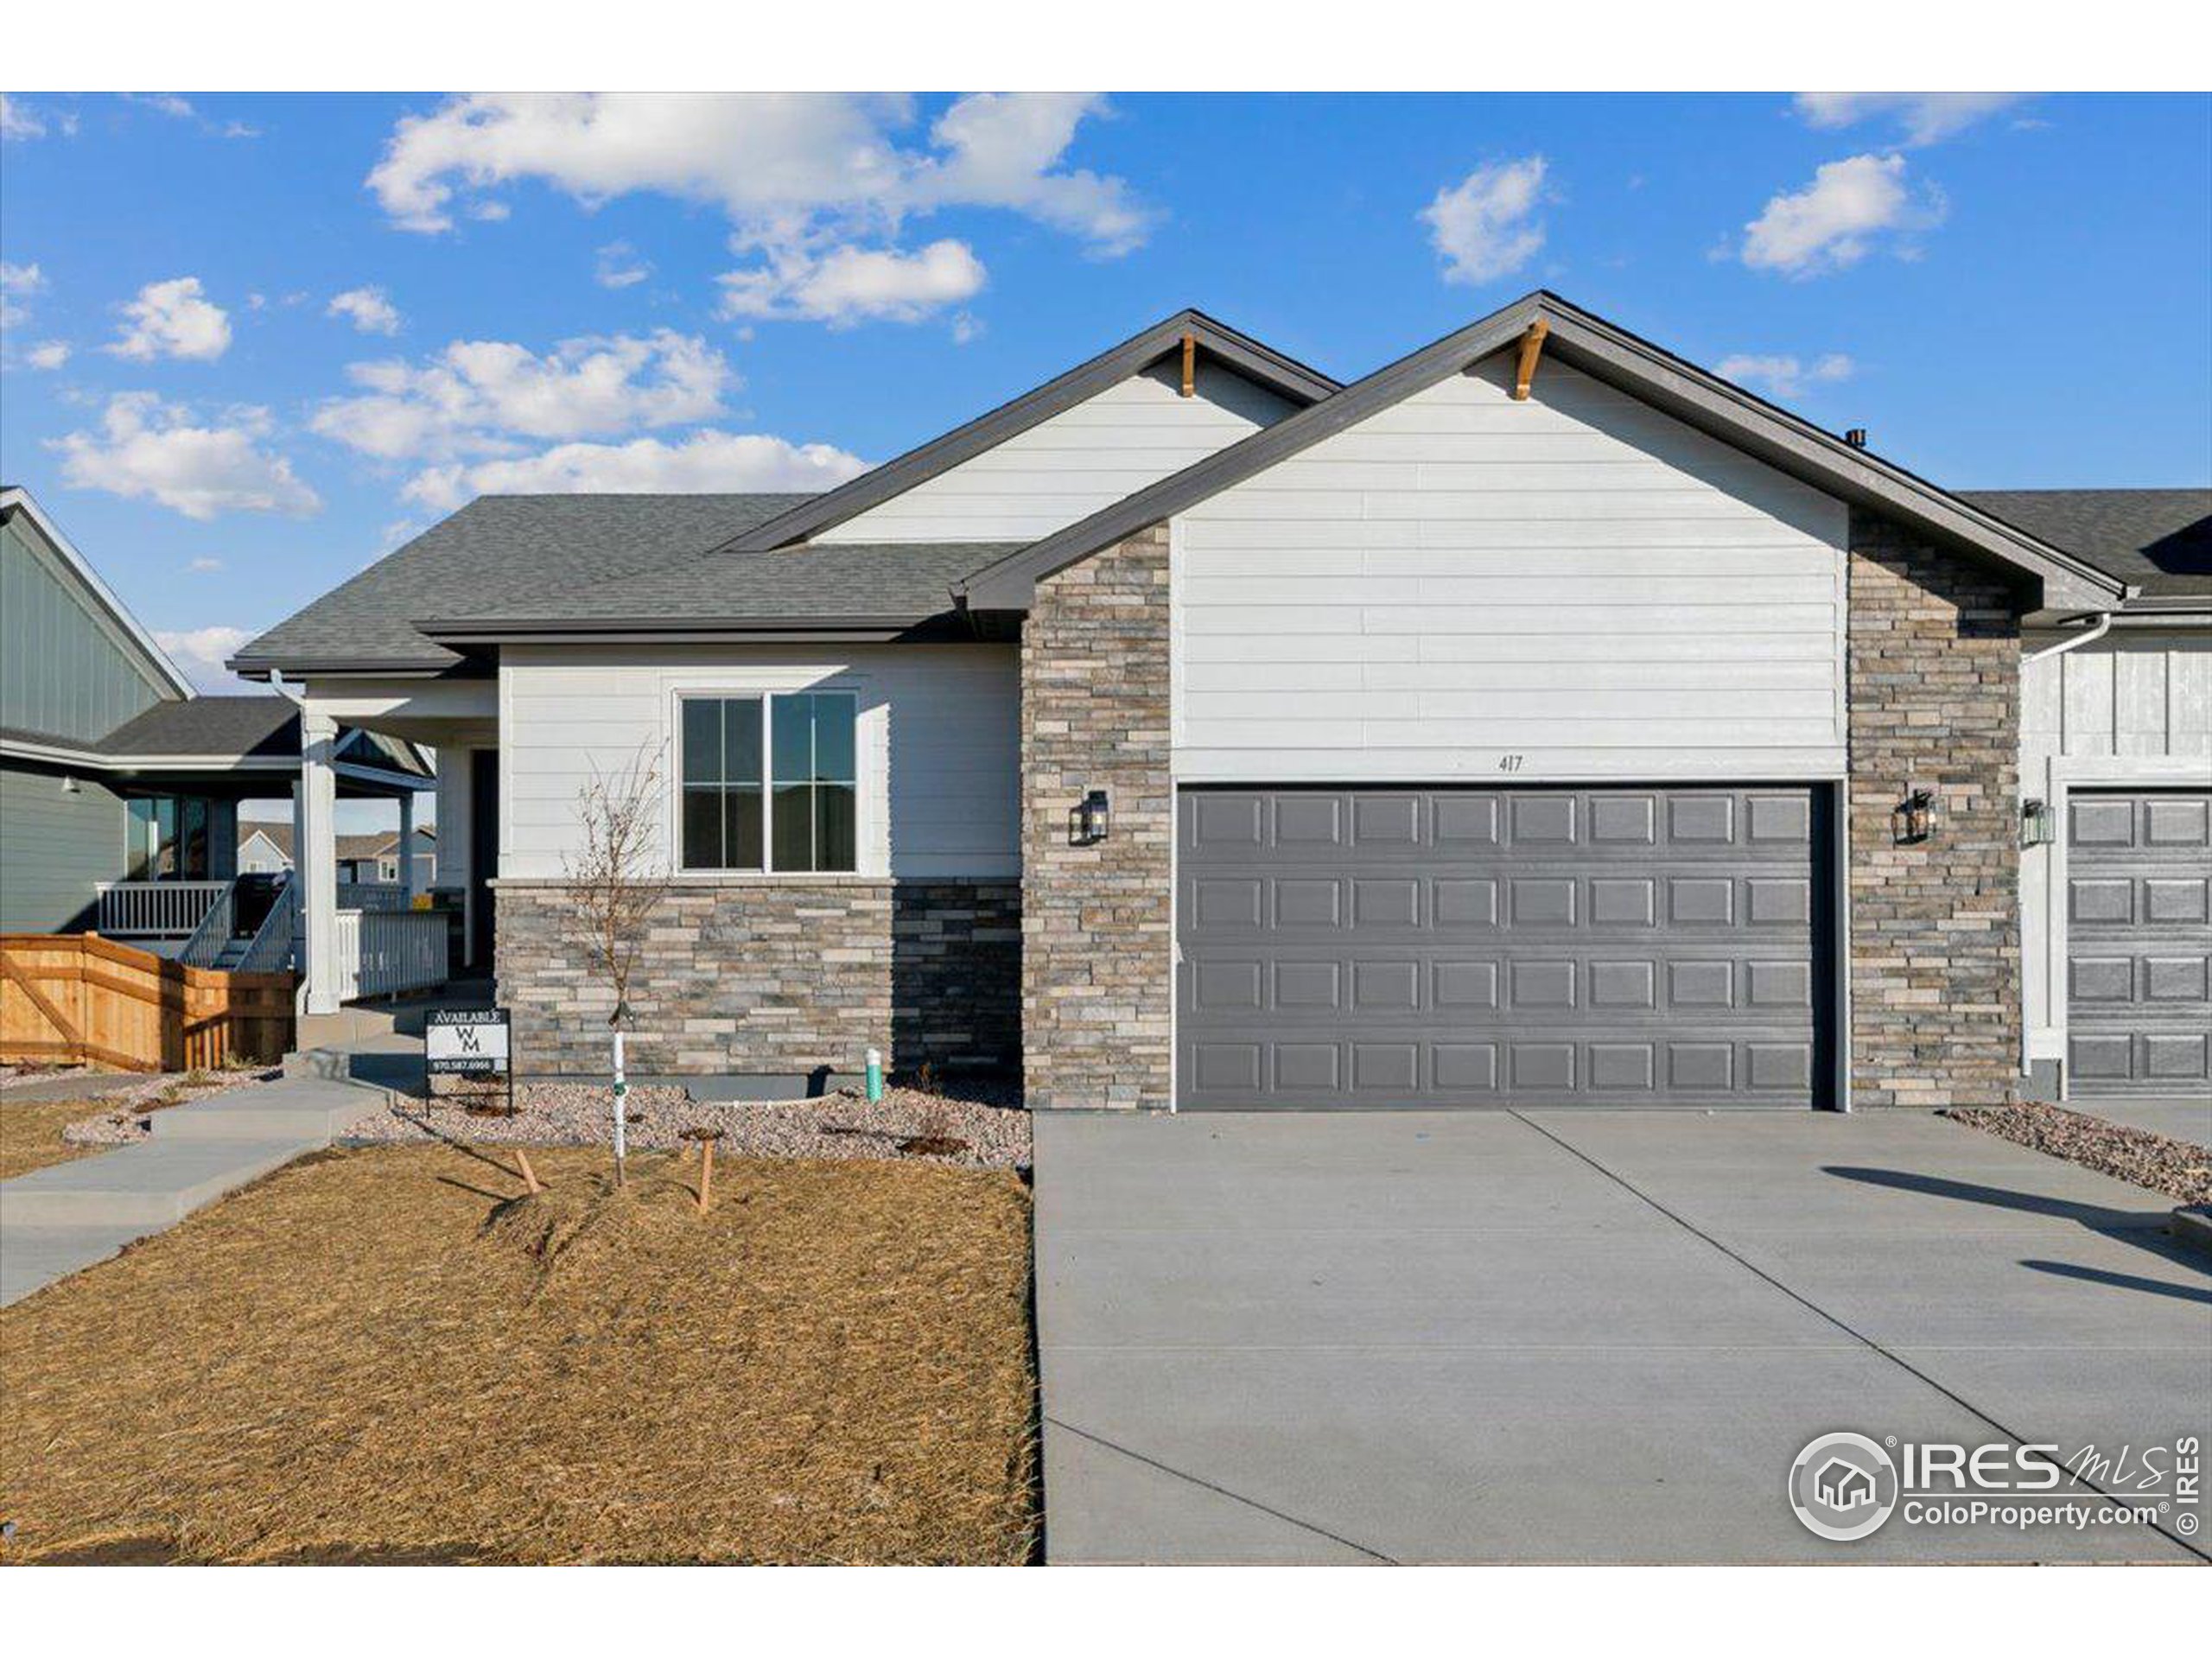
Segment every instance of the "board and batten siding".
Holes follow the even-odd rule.
[[[2051,804],[2059,844],[2023,849],[2021,875],[2024,985],[2029,1057],[2039,1060],[2062,1059],[2066,1052],[2067,952],[2063,897],[2066,883],[2066,799],[2073,789],[2156,785],[2212,788],[2212,631],[2159,628],[2120,631],[2062,654],[2024,658],[2021,692],[2021,793]],[[2063,635],[2027,637],[2023,650],[2031,654],[2059,642]]]
[[[1230,372],[1202,363],[1189,399],[1179,394],[1179,368],[1163,368],[1139,373],[812,538],[822,543],[1032,541],[1063,528],[1294,412],[1292,404]]]
[[[97,740],[174,692],[145,662],[142,652],[84,591],[78,579],[23,513],[0,523],[0,726],[84,742]]]
[[[58,772],[0,763],[0,931],[52,932],[80,931],[94,925],[95,884],[124,874],[127,812],[122,798],[92,779],[67,777]]]
[[[1192,508],[1173,521],[1176,773],[1185,782],[1830,779],[1845,773],[1844,645],[1847,512],[1844,505],[1560,364],[1545,363],[1529,402],[1511,401],[1505,359],[1497,357],[1394,405]]]
[[[658,759],[664,799],[656,821],[659,858],[668,858],[676,814],[671,780],[677,771],[676,702],[683,694],[744,695],[821,689],[853,690],[858,698],[859,874],[908,878],[1018,875],[1019,690],[1015,648],[1003,645],[851,645],[828,647],[607,648],[511,647],[502,652],[500,879],[558,879],[578,849],[578,794],[595,769],[611,778],[640,758]]]

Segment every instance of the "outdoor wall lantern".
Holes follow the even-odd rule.
[[[1908,791],[1892,810],[1893,839],[1897,844],[1915,844],[1926,842],[1932,833],[1936,814],[1936,799],[1931,789],[1909,787]]]
[[[1101,788],[1088,791],[1081,802],[1070,811],[1070,842],[1075,845],[1092,845],[1107,840],[1110,829],[1110,810],[1107,792]]]
[[[2055,838],[2054,817],[2048,801],[2038,797],[2024,799],[2022,808],[2021,846],[2026,848],[2050,845]]]

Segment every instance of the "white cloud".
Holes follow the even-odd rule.
[[[619,444],[579,442],[559,445],[539,454],[429,468],[410,480],[403,494],[434,511],[451,512],[479,494],[505,493],[613,493],[816,492],[836,486],[866,470],[866,462],[826,443],[795,445],[782,438],[760,435],[737,435],[709,429],[672,443],[652,437]]]
[[[143,361],[165,357],[204,360],[218,359],[227,350],[232,335],[226,312],[205,298],[202,284],[197,277],[185,276],[144,285],[136,299],[121,307],[129,323],[117,340],[103,349],[117,356]]]
[[[762,262],[732,276],[739,291],[760,294],[748,315],[849,320],[861,315],[920,317],[944,302],[909,299],[877,310],[810,303],[801,292],[815,270],[858,275],[840,256],[860,255],[906,281],[981,283],[981,267],[955,274],[942,242],[917,256],[898,245],[907,217],[949,207],[997,207],[1068,232],[1098,257],[1117,257],[1143,244],[1156,217],[1120,179],[1065,163],[1083,122],[1108,110],[1103,98],[1074,94],[976,94],[957,100],[930,128],[925,144],[902,138],[915,117],[910,99],[821,94],[613,94],[466,96],[399,123],[366,184],[397,226],[429,233],[451,229],[457,213],[505,207],[483,193],[524,180],[542,180],[590,207],[632,191],[717,205],[731,220],[736,249]]]
[[[196,118],[196,111],[189,101],[179,95],[172,93],[138,93],[126,92],[120,94],[124,101],[141,106],[173,118],[192,119]]]
[[[1923,146],[1937,143],[2021,100],[2024,94],[2008,92],[1812,92],[1797,94],[1795,103],[1799,114],[1809,125],[1824,130],[1840,129],[1878,117],[1896,117],[1907,145]]]
[[[1849,355],[1828,353],[1808,364],[1794,354],[1734,354],[1723,359],[1716,370],[1722,378],[1763,390],[1773,397],[1794,397],[1814,386],[1838,383],[1852,378],[1857,367]]]
[[[229,672],[224,664],[259,632],[256,630],[225,626],[211,626],[192,630],[154,632],[155,641],[200,692],[212,695],[271,694],[270,686],[241,680]]]
[[[225,562],[219,558],[212,557],[196,557],[190,561],[186,568],[188,574],[211,574],[219,572],[226,569]]]
[[[48,284],[40,266],[35,263],[22,264],[0,262],[0,329],[14,329],[29,321],[30,308],[23,302],[29,296],[44,291]]]
[[[67,341],[49,340],[39,343],[29,351],[26,359],[31,367],[43,371],[59,370],[69,360],[73,348]]]
[[[913,321],[973,297],[987,281],[984,267],[965,244],[947,238],[907,254],[893,249],[834,248],[818,257],[797,250],[774,251],[763,265],[718,277],[724,291],[719,314],[727,318],[808,320],[845,327],[867,321]]]
[[[599,285],[612,289],[621,289],[645,281],[653,269],[650,263],[640,257],[627,242],[616,241],[597,248],[594,276]]]
[[[1419,217],[1429,226],[1432,243],[1446,262],[1444,274],[1447,282],[1474,284],[1507,276],[1527,263],[1542,246],[1545,228],[1531,218],[1543,200],[1548,163],[1541,155],[1477,167],[1459,184],[1442,189]]]
[[[699,421],[722,412],[722,397],[739,383],[725,358],[699,338],[663,329],[647,336],[589,337],[564,341],[541,356],[519,345],[493,341],[456,341],[418,367],[397,360],[353,364],[346,371],[365,395],[327,400],[311,419],[315,432],[385,460],[516,452],[518,439],[568,440]]]
[[[358,333],[395,335],[402,326],[401,315],[380,287],[365,286],[344,291],[333,297],[326,309],[327,316],[347,318]]]
[[[167,404],[153,392],[124,392],[110,397],[98,433],[78,431],[47,444],[62,458],[64,480],[73,486],[102,491],[131,499],[148,498],[196,520],[208,520],[227,512],[265,512],[304,518],[320,510],[321,503],[315,491],[293,474],[289,461],[261,447],[271,428],[266,410],[251,407],[229,410],[218,425],[202,423],[184,405]]]
[[[22,140],[35,139],[46,136],[48,129],[42,115],[20,99],[0,92],[0,138]]]
[[[1803,190],[1774,195],[1747,228],[1740,255],[1745,265],[1802,278],[1836,271],[1857,263],[1873,249],[1877,237],[1890,236],[1897,252],[1910,256],[1911,245],[1893,239],[1940,224],[1945,212],[1942,196],[1929,188],[1916,198],[1906,182],[1906,162],[1901,155],[1877,156],[1869,154],[1822,164]]]

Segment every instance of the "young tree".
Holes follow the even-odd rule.
[[[576,807],[580,833],[576,850],[563,859],[564,875],[574,893],[590,967],[610,984],[616,1001],[612,1016],[613,1143],[617,1184],[625,1178],[626,1087],[623,1029],[632,1018],[628,993],[652,915],[669,891],[664,861],[657,855],[655,823],[660,796],[659,753],[642,747],[623,768],[609,776],[594,766],[591,777],[579,790]]]

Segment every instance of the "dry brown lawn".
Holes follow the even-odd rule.
[[[602,1153],[541,1149],[531,1155],[547,1192],[528,1198],[505,1159],[442,1146],[333,1152],[304,1160],[138,1247],[0,1313],[0,1517],[16,1522],[15,1560],[899,1562],[1018,1563],[1031,1557],[1037,1516],[1027,1192],[1012,1174],[885,1162],[718,1161],[707,1217],[694,1204],[696,1166],[667,1154],[632,1158],[630,1185],[613,1190]]]
[[[54,1101],[12,1101],[0,1096],[0,1180],[108,1148],[73,1145],[61,1140],[61,1131],[68,1123],[96,1115],[107,1103],[95,1098]]]

